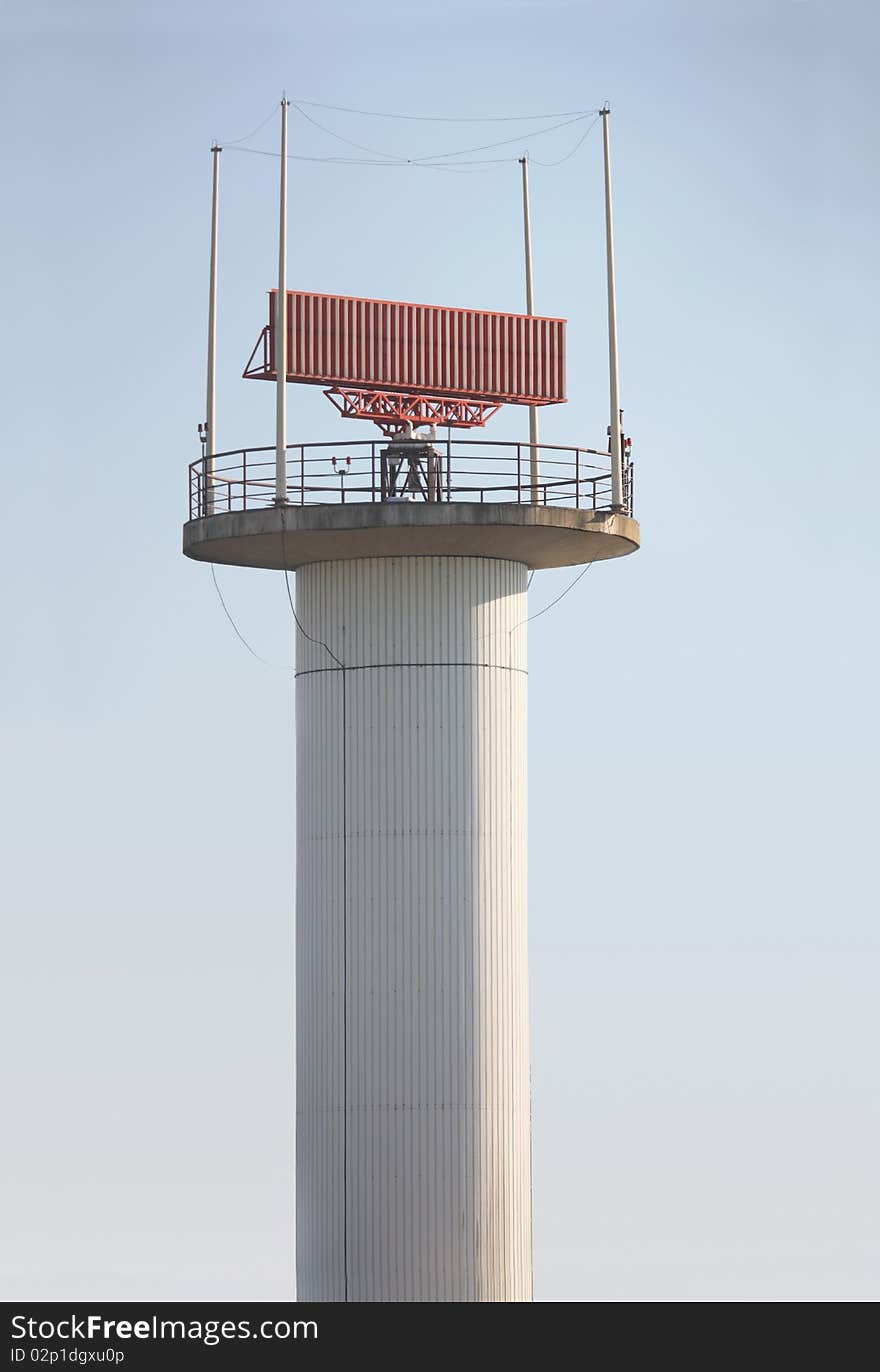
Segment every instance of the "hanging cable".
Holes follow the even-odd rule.
[[[341,156],[323,156],[299,154],[288,154],[288,161],[343,166],[363,166],[393,169],[433,170],[463,174],[479,175],[484,169],[505,166],[518,165],[521,159],[516,156],[487,159],[470,159],[455,163],[438,163],[414,159],[393,161]],[[247,153],[279,159],[280,154],[275,151],[232,146],[225,149],[233,153]],[[566,161],[578,151],[584,140],[582,137],[571,151],[556,162],[547,162],[530,157],[530,163],[546,167],[554,167]]]
[[[510,631],[511,635],[517,629],[525,624],[542,616],[559,603],[576,585],[594,564],[591,562],[587,564],[565,589],[565,590],[546,606],[539,611],[516,624]]]
[[[530,158],[535,165],[556,167],[575,155],[600,117],[600,111],[586,110],[537,115],[472,117],[464,116],[428,116],[370,111],[307,100],[290,100],[291,104],[300,116],[322,132],[354,150],[371,154],[370,158],[338,158],[290,154],[290,160],[344,165],[415,166],[430,169],[455,171],[461,168],[500,165],[516,159],[475,159],[455,167],[444,165],[446,159],[466,157],[471,152],[487,151],[544,135],[580,122],[593,115],[592,121],[572,149],[562,157],[554,161]],[[538,120],[556,120],[552,125],[535,129],[515,137],[476,147],[411,157],[388,152],[359,143],[333,130],[308,113],[304,106],[367,117],[413,122],[479,124],[526,122],[533,123]],[[276,106],[249,134],[234,140],[222,140],[222,146],[230,150],[278,157],[274,151],[243,147],[276,116]]]
[[[413,157],[390,153],[355,142],[327,127],[311,116],[296,103],[291,101],[293,108],[310,123],[329,136],[356,150],[368,153],[382,160],[378,162],[368,161],[366,165],[433,166],[441,167],[447,159],[465,157],[472,153],[487,151],[520,143],[531,138],[536,138],[583,121],[590,114],[581,114],[544,128],[532,130],[512,138],[496,141],[489,144]],[[312,158],[300,155],[290,155],[291,160],[332,161],[360,163],[362,159],[322,158],[316,157]],[[264,150],[237,147],[237,151],[262,153]],[[571,152],[562,161],[573,155],[582,142],[583,137]],[[488,164],[496,159],[482,159],[480,161]],[[590,127],[599,119],[595,116]],[[278,156],[275,152],[267,155]],[[504,162],[510,159],[497,159]]]
[[[303,109],[295,101],[291,101],[291,106],[306,120],[321,131],[340,142],[358,150],[385,159],[400,160],[399,154],[390,154],[353,141],[337,133],[321,123]]]
[[[577,153],[591,131],[599,121],[600,115],[597,114],[571,150],[560,159],[553,161],[544,161],[530,156],[529,160],[530,164],[536,165],[549,168],[561,165],[572,157]]]
[[[304,637],[309,641],[323,647],[333,661],[344,671],[344,665],[337,655],[333,652],[325,641],[311,635],[306,631],[297,614],[295,607],[287,564],[285,537],[284,506],[279,506],[281,535],[283,569],[288,599],[291,611],[295,624]]]
[[[481,159],[455,164],[433,164],[426,162],[401,160],[397,161],[379,161],[374,159],[336,156],[312,156],[301,154],[288,154],[288,161],[345,166],[366,166],[384,168],[412,168],[418,170],[436,170],[462,174],[478,175],[483,168],[505,165],[509,166],[518,162],[518,158],[513,157],[490,159]],[[277,151],[230,146],[227,150],[233,153],[244,153],[276,158],[281,157]]]
[[[274,663],[259,655],[240,631],[225,601],[217,579],[213,562],[210,566],[213,582],[225,614],[237,637],[250,654],[261,663],[275,670],[292,671],[292,667]]]
[[[587,116],[595,112],[591,110],[569,111],[545,114],[506,116],[431,116],[372,111],[340,106],[302,99],[297,99],[294,103],[310,107],[371,117],[413,122],[460,123],[533,122],[537,120],[554,119],[566,119],[573,116]]]
[[[520,143],[529,138],[542,136],[581,121],[588,115],[579,115],[548,127],[492,143],[445,153],[435,154],[422,158],[410,159],[415,162],[437,161],[447,158],[466,155],[470,153],[484,151]]]
[[[276,116],[279,107],[277,103],[273,107],[272,111],[266,117],[253,131],[244,137],[236,140],[223,140],[223,147],[233,147],[247,141],[258,133]]]

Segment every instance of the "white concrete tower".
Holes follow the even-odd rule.
[[[269,320],[245,372],[274,382],[279,395],[275,446],[218,453],[212,411],[204,456],[191,466],[191,504],[183,551],[197,560],[296,572],[296,776],[297,1285],[299,1299],[325,1301],[528,1301],[532,1298],[530,1112],[526,871],[527,580],[530,571],[620,557],[638,548],[628,447],[619,430],[610,197],[607,181],[612,413],[609,452],[538,444],[537,419],[522,444],[451,438],[452,428],[480,426],[501,402],[539,406],[565,399],[564,322],[529,315],[502,315],[287,291],[283,252]],[[386,431],[384,440],[309,444],[286,442],[285,380],[324,385],[343,414],[374,419]],[[215,152],[212,291],[215,283],[217,160]],[[438,443],[432,423],[448,424],[450,437]]]
[[[531,1298],[531,1227],[526,915],[525,670],[526,567],[518,561],[473,557],[384,558],[315,563],[297,576],[297,609],[304,626],[315,625],[331,650],[297,635],[297,1175],[298,1288],[301,1298],[349,1300],[527,1300]]]

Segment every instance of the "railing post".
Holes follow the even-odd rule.
[[[576,461],[575,465],[576,469],[576,508],[579,508],[580,481],[579,468],[580,449],[575,449],[576,455]]]
[[[376,496],[376,478],[375,455],[375,443],[371,443],[371,501],[375,504]]]
[[[522,503],[522,494],[521,487],[522,483],[521,474],[521,448],[518,441],[516,445],[517,453],[517,503]]]
[[[242,464],[243,478],[242,487],[242,509],[247,510],[247,451],[245,448],[242,454],[243,460]]]
[[[304,460],[304,445],[300,444],[300,473],[301,495],[301,506],[304,506],[305,502]]]

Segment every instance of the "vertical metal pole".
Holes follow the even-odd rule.
[[[447,425],[447,439],[446,472],[447,502],[451,502],[452,496],[451,471],[451,425]]]
[[[287,242],[287,121],[288,103],[285,97],[281,100],[281,148],[278,287],[277,291],[275,325],[276,397],[276,461],[275,504],[282,505],[287,503],[286,481],[286,379],[288,367],[287,352],[287,295],[286,276]]]
[[[612,510],[622,510],[624,505],[623,493],[620,409],[617,330],[611,182],[609,128],[610,110],[607,105],[601,112],[603,123],[607,273],[609,353],[610,407],[610,434]]]
[[[526,309],[530,316],[534,314],[530,211],[528,179],[528,157],[526,153],[520,160],[522,171],[523,214],[526,291]],[[529,406],[530,459],[530,497],[532,503],[538,503],[539,464],[538,459],[538,414],[536,406]]]
[[[213,172],[208,328],[206,398],[206,419],[205,470],[206,485],[205,512],[209,515],[214,514],[214,456],[218,450],[215,438],[216,416],[216,322],[218,225],[219,203],[219,159],[221,148],[215,143],[212,147]]]

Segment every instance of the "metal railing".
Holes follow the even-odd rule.
[[[394,501],[532,503],[529,443],[466,439],[392,444],[386,439],[349,442],[292,444],[287,447],[286,497],[289,504],[303,506]],[[213,473],[209,478],[207,457],[189,464],[189,503],[191,520],[212,514],[272,507],[276,502],[275,447],[265,446],[224,452],[213,456]],[[612,510],[610,455],[596,450],[538,444],[538,504],[604,511]],[[624,467],[624,512],[633,514],[633,466],[630,460]],[[597,466],[596,457],[609,465]]]

